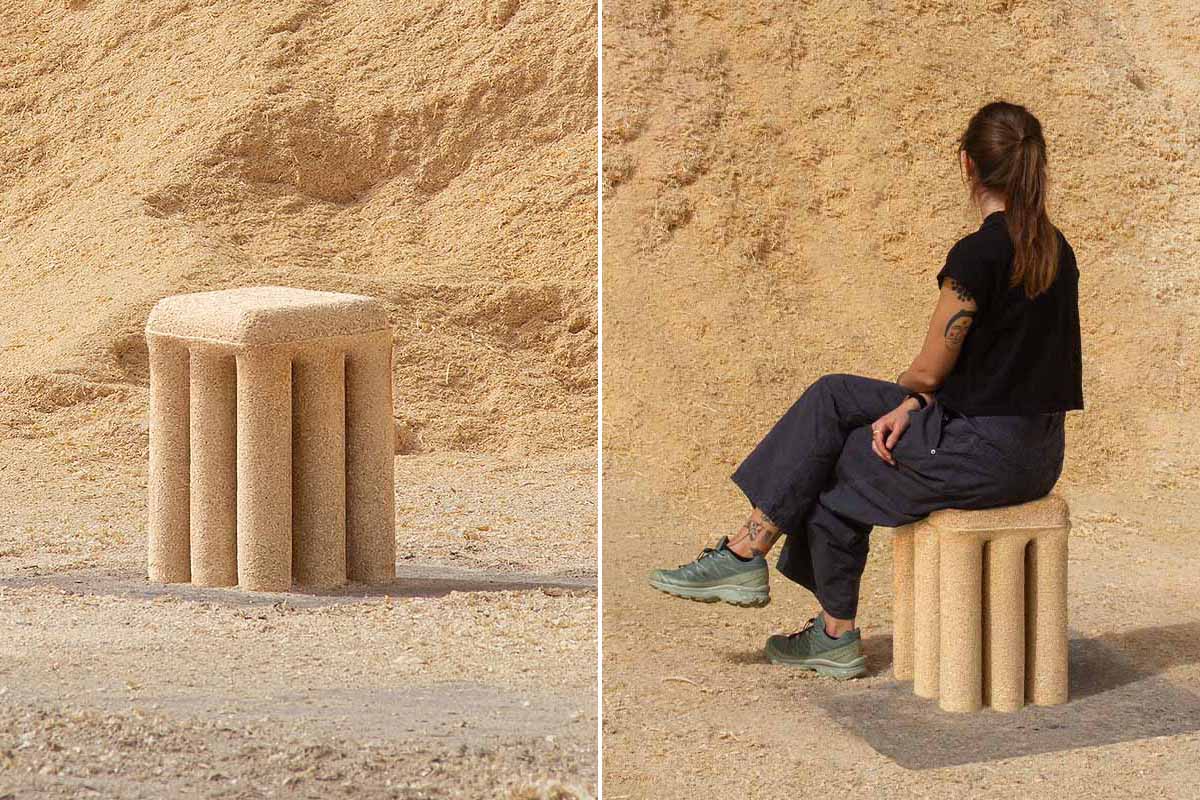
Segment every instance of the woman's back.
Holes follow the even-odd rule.
[[[1057,277],[1047,290],[1030,300],[1023,286],[1011,286],[1014,252],[1003,210],[988,214],[978,230],[958,241],[948,254],[945,266],[938,275],[939,286],[949,278],[957,290],[970,295],[979,306],[957,361],[936,396],[946,407],[966,416],[1025,415],[1061,412],[1083,408],[1081,350],[1078,304],[1078,272],[1074,252],[1060,231]]]

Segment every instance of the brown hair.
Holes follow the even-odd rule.
[[[1011,286],[1023,286],[1027,296],[1031,299],[1048,290],[1057,276],[1059,256],[1059,237],[1046,212],[1047,184],[1047,154],[1040,121],[1024,107],[1006,102],[993,102],[977,110],[959,140],[959,151],[967,154],[974,166],[975,178],[979,185],[1004,196],[1006,225],[1015,250]]]

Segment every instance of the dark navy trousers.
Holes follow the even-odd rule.
[[[1048,494],[1061,474],[1064,451],[1063,414],[963,417],[937,402],[910,415],[910,425],[892,451],[898,466],[886,464],[872,451],[870,423],[899,406],[909,391],[895,383],[848,375],[826,375],[810,386],[736,470],[731,478],[752,503],[787,535],[778,560],[778,571],[812,591],[828,615],[844,619],[856,617],[860,582],[869,550],[869,533],[874,525],[893,527],[914,522],[941,508],[972,509],[1022,503]]]

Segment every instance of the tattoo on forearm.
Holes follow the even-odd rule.
[[[949,285],[955,292],[958,299],[964,302],[973,301],[975,300],[969,289],[958,281],[952,278],[948,278]]]
[[[961,348],[976,312],[963,309],[957,312],[948,320],[945,330],[944,336],[947,347],[953,350]]]

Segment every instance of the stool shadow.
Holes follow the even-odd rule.
[[[868,675],[872,677],[887,672],[892,667],[892,655],[893,639],[891,634],[866,636],[863,640],[864,653],[867,659]]]
[[[0,587],[24,588],[51,585],[69,595],[100,596],[151,600],[166,597],[233,607],[268,607],[282,604],[294,608],[311,608],[369,602],[384,597],[440,597],[455,592],[483,592],[540,590],[549,594],[596,593],[595,576],[555,575],[497,572],[435,566],[414,567],[406,565],[398,568],[395,581],[375,585],[351,584],[329,590],[312,590],[298,585],[289,593],[248,592],[233,588],[210,588],[181,584],[158,584],[148,582],[141,571],[122,569],[111,570],[93,569],[0,578]]]
[[[936,702],[914,696],[911,682],[891,682],[881,687],[832,693],[816,701],[836,722],[868,743],[873,749],[908,769],[926,769],[998,760],[1200,731],[1200,696],[1166,679],[1161,672],[1177,666],[1200,663],[1200,623],[1182,623],[1088,638],[1076,637],[1069,641],[1070,702],[1054,707],[1029,706],[1011,715],[987,710],[971,714],[942,713]],[[880,648],[888,637],[876,637]]]
[[[1071,641],[1070,668],[1070,692],[1072,698],[1080,698],[1102,693],[1168,670],[1174,667],[1200,663],[1200,622],[1190,622],[1154,627],[1140,628],[1118,633],[1106,634],[1094,639],[1076,639]]]
[[[502,573],[441,567],[416,568],[406,566],[398,568],[396,580],[378,584],[351,584],[327,590],[309,590],[299,586],[296,592],[314,597],[337,598],[353,597],[362,598],[385,597],[441,597],[453,592],[488,592],[537,589],[552,594],[596,592],[597,583],[595,577],[585,577],[520,573]]]

